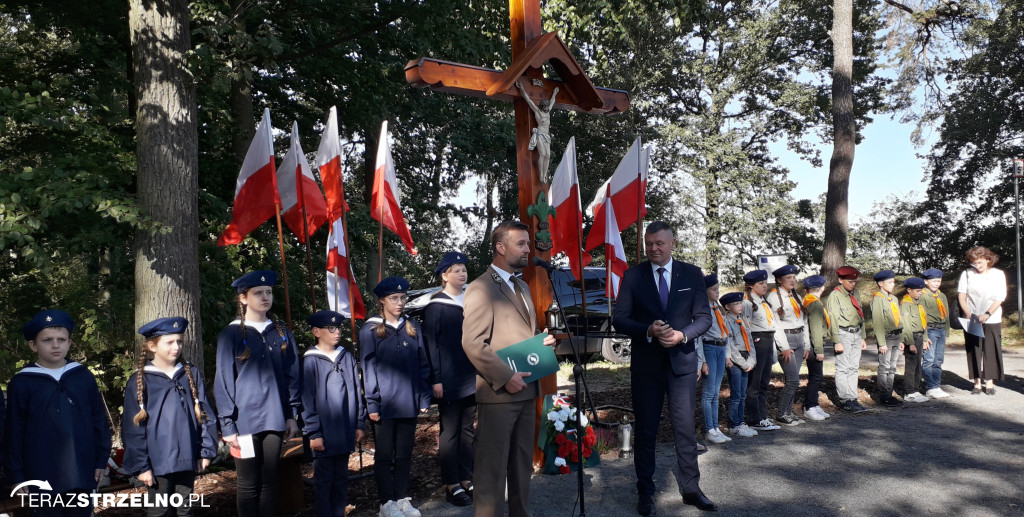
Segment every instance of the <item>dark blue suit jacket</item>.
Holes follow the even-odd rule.
[[[697,370],[696,338],[710,328],[712,320],[702,273],[699,267],[673,259],[668,306],[664,311],[659,300],[658,287],[655,281],[653,264],[648,261],[632,267],[626,272],[622,280],[614,311],[613,322],[617,331],[626,334],[632,339],[631,358],[631,369],[642,371],[656,372],[668,361],[675,376],[693,373]],[[654,321],[659,319],[685,334],[688,340],[672,348],[665,348],[655,339],[648,343],[647,330]]]

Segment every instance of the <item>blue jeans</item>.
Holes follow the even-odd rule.
[[[746,394],[749,377],[749,373],[742,370],[738,367],[734,365],[728,368],[730,390],[731,394],[728,414],[729,418],[729,427],[734,428],[738,427],[744,423],[744,414]]]
[[[725,366],[725,346],[703,345],[706,364],[709,368],[709,372],[703,383],[703,390],[701,399],[702,411],[704,416],[705,430],[708,431],[719,427],[719,391],[723,378]]]
[[[944,327],[937,329],[928,329],[927,332],[928,339],[932,342],[929,349],[924,351],[922,367],[926,390],[940,387],[941,383],[942,367],[944,359],[944,352],[946,336]]]

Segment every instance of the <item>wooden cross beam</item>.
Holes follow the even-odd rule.
[[[629,95],[623,91],[595,87],[562,41],[553,33],[542,33],[539,0],[509,0],[510,11],[512,63],[505,72],[429,58],[410,60],[405,69],[407,82],[414,87],[427,87],[433,90],[512,102],[514,106],[520,219],[530,227],[530,236],[534,246],[533,255],[550,260],[550,243],[538,242],[538,232],[544,233],[548,225],[546,211],[538,207],[531,208],[548,187],[541,182],[534,158],[534,151],[528,149],[532,131],[536,124],[533,112],[514,86],[520,80],[530,97],[537,101],[549,99],[555,88],[559,88],[554,108],[594,114],[612,114],[625,112],[629,106]],[[530,287],[540,329],[545,326],[545,311],[552,301],[551,287],[546,274],[539,267],[529,266],[524,271],[524,279]],[[554,374],[540,381],[542,394],[554,393],[558,387]],[[544,78],[542,67],[546,62],[554,69],[560,80]],[[543,400],[538,400],[537,412],[539,416]],[[543,220],[533,215],[542,215]]]

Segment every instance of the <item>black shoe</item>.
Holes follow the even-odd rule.
[[[995,387],[990,387],[992,388],[987,388],[985,389],[985,393],[988,395],[995,395],[995,391],[996,393]]]
[[[654,504],[653,495],[640,495],[637,504],[637,511],[639,515],[646,516],[652,516],[656,515],[656,509]]]
[[[703,511],[713,512],[718,510],[718,506],[706,497],[702,490],[695,493],[683,494],[683,500],[684,504],[690,505],[694,506]]]
[[[468,492],[460,486],[457,486],[453,489],[445,488],[445,497],[446,501],[456,506],[468,506],[472,504],[472,500]]]
[[[887,406],[894,407],[902,406],[902,402],[895,397],[891,395],[883,399],[883,403]]]
[[[972,389],[971,393],[972,395],[976,395],[982,393],[982,389],[978,387],[976,387]]]
[[[856,413],[864,412],[870,409],[862,405],[857,401],[849,401],[852,407],[851,412]]]

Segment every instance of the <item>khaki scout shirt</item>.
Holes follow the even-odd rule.
[[[866,338],[866,332],[863,325],[864,321],[851,300],[851,293],[847,291],[841,286],[837,286],[828,297],[825,306],[832,321],[831,334],[831,339],[833,343],[840,343],[839,337],[840,327],[860,327],[862,340]]]
[[[925,309],[929,325],[940,324],[945,324],[945,333],[948,338],[950,332],[949,303],[945,294],[940,291],[934,292],[927,288],[923,290],[919,302]],[[945,316],[941,316],[937,302],[941,300],[943,305],[946,310]]]
[[[804,312],[806,316],[810,345],[814,354],[820,354],[824,353],[824,340],[830,337],[831,325],[831,321],[826,315],[824,304],[816,297],[812,295],[808,295],[804,297]]]
[[[902,342],[908,345],[913,345],[914,341],[913,334],[920,332],[925,332],[927,325],[927,317],[922,318],[922,314],[920,300],[916,301],[907,294],[901,300],[900,308],[903,330],[901,337]]]
[[[873,331],[875,335],[878,347],[886,346],[885,335],[892,332],[902,329],[902,321],[897,324],[896,319],[899,313],[899,299],[891,293],[887,294],[881,291],[876,291],[872,298],[871,306],[873,326]],[[893,307],[895,303],[895,310]]]

